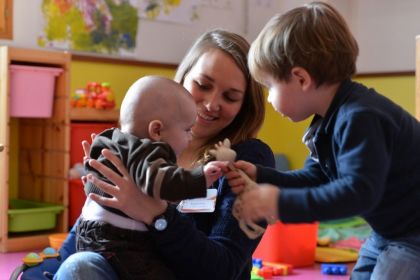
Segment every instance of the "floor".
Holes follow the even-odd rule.
[[[277,279],[315,280],[345,280],[349,279],[349,275],[342,276],[324,275],[319,271],[319,266],[317,264],[312,267],[300,268],[295,268],[292,275],[282,277]],[[0,253],[0,280],[8,280],[10,275],[16,267],[20,265],[23,258],[29,252],[18,252],[16,253],[5,253],[7,254]],[[351,266],[349,265],[349,271]]]

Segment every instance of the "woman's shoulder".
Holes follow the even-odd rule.
[[[266,143],[259,139],[251,138],[246,140],[232,146],[232,148],[237,154],[237,160],[243,160],[251,162],[255,164],[262,164],[260,165],[275,167],[275,162],[273,153],[270,147]]]

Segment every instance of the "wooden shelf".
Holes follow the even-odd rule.
[[[101,122],[110,121],[117,122],[119,119],[119,109],[105,110],[89,108],[71,108],[70,111],[70,120],[73,121],[94,121]]]
[[[48,234],[59,233],[68,231],[68,195],[69,145],[70,133],[69,108],[70,54],[66,52],[16,48],[5,46],[0,46],[0,181],[0,252],[29,250],[35,247],[48,245]],[[48,66],[61,68],[62,72],[55,78],[55,84],[52,116],[48,118],[39,118],[35,117],[19,118],[10,115],[10,66],[13,64],[32,66]],[[64,206],[64,210],[56,216],[56,224],[54,228],[45,232],[30,232],[16,235],[9,232],[9,200],[14,198],[40,202],[45,202]]]

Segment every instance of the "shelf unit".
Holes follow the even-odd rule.
[[[71,108],[70,111],[70,120],[73,121],[81,121],[85,122],[89,121],[100,122],[113,122],[117,123],[119,119],[119,109],[106,110],[102,109],[82,108]]]
[[[68,231],[68,182],[70,130],[69,109],[69,75],[71,54],[64,52],[17,48],[5,46],[0,46],[0,251],[5,252],[38,249],[49,245],[48,234]],[[17,118],[11,117],[9,112],[10,92],[10,73],[9,68],[11,64],[37,66],[60,67],[63,71],[55,80],[53,108],[53,115],[49,118]],[[19,233],[9,233],[8,226],[8,220],[9,198],[15,198],[64,205],[64,211],[57,216],[56,227],[50,230]]]

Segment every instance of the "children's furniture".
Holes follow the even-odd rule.
[[[26,49],[4,46],[0,46],[0,204],[0,251],[4,252],[13,251],[30,250],[48,246],[48,234],[68,231],[68,194],[67,189],[68,185],[67,174],[69,167],[69,141],[70,137],[69,116],[69,78],[70,54],[66,52]],[[11,100],[11,65],[20,65],[38,67],[51,67],[60,69],[58,76],[54,77],[55,83],[53,91],[53,109],[51,117],[15,117],[11,116],[10,104]],[[8,212],[10,199],[18,199],[57,205],[63,209],[56,217],[56,224],[50,229],[17,232],[11,231]],[[29,85],[28,94],[39,85],[37,80]],[[37,107],[44,101],[40,100],[29,105]],[[25,84],[24,80],[19,84]]]

